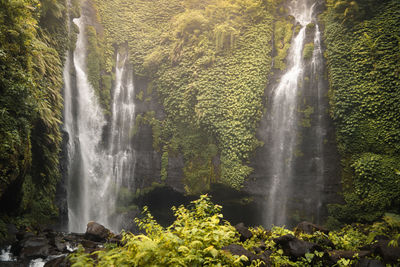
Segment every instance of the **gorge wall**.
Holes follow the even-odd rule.
[[[83,33],[86,39],[85,73],[105,123],[89,141],[98,140],[90,154],[103,153],[101,157],[117,159],[119,154],[110,145],[116,138],[114,128],[122,125],[113,106],[118,88],[134,87],[134,96],[129,96],[135,118],[125,130],[125,143],[122,155],[130,155],[123,165],[131,172],[115,182],[115,160],[96,160],[107,175],[93,176],[110,178],[106,192],[113,192],[112,200],[104,198],[112,207],[106,217],[119,217],[118,227],[132,228],[131,218],[139,214],[141,206],[146,204],[160,211],[158,216],[168,219],[168,205],[182,203],[201,193],[210,192],[216,201],[224,206],[227,218],[234,222],[243,221],[249,224],[266,224],[263,216],[271,187],[271,171],[275,154],[271,156],[270,123],[274,90],[290,66],[289,52],[296,37],[302,29],[288,8],[290,1],[155,0],[135,0],[47,2],[38,7],[35,1],[24,0],[19,4],[2,3],[0,40],[1,80],[1,211],[0,230],[4,232],[8,223],[37,225],[59,218],[65,224],[71,202],[67,203],[68,188],[72,180],[80,181],[81,173],[91,171],[77,158],[72,162],[69,147],[74,138],[68,129],[66,111],[62,125],[61,91],[64,95],[64,110],[71,108],[66,101],[67,81],[62,92],[62,65],[72,84],[76,84],[78,74],[68,64],[73,65],[73,54],[79,34],[72,20],[85,14],[87,25]],[[297,133],[291,168],[293,185],[289,195],[285,223],[291,224],[304,219],[324,222],[328,213],[327,204],[341,201],[341,205],[331,205],[328,222],[331,226],[346,222],[377,220],[385,212],[399,212],[400,187],[399,178],[399,68],[399,1],[348,1],[328,0],[324,1],[303,1],[310,7],[316,2],[311,24],[306,25],[302,52],[303,70],[295,112]],[[71,86],[73,102],[77,103],[81,89]],[[57,204],[60,214],[53,202],[58,182]],[[316,51],[321,54],[318,64],[313,60]],[[117,71],[125,72],[118,83]],[[77,117],[77,108],[72,108],[72,117]],[[82,192],[78,198],[87,196],[89,192]],[[342,199],[337,195],[342,185]],[[323,38],[317,42],[318,31]]]

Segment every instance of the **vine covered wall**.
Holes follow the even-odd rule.
[[[59,168],[59,157],[61,141],[61,130],[60,132],[62,101],[61,93],[62,83],[62,64],[65,52],[69,43],[68,36],[64,33],[68,30],[64,1],[39,1],[35,0],[5,1],[1,0],[0,5],[0,108],[0,189],[1,207],[0,232],[3,233],[5,224],[10,222],[28,224],[43,223],[57,216],[57,209],[53,202],[57,183],[60,177]]]
[[[331,212],[337,220],[344,222],[363,221],[369,222],[381,217],[384,212],[399,212],[400,201],[400,126],[400,1],[336,1],[330,0],[324,17],[325,25],[325,42],[327,46],[326,54],[329,72],[331,115],[337,125],[337,137],[338,149],[342,156],[343,171],[342,176],[344,205],[331,205]]]
[[[279,1],[217,0],[203,1],[169,1],[159,0],[151,4],[147,1],[106,1],[94,0],[100,21],[104,27],[104,45],[107,58],[106,71],[110,71],[113,66],[114,47],[128,44],[130,58],[136,77],[144,77],[148,82],[148,89],[137,93],[137,99],[144,102],[150,101],[152,95],[157,94],[165,112],[165,117],[156,116],[152,113],[139,115],[136,125],[140,127],[141,123],[150,123],[153,129],[154,148],[162,154],[161,177],[164,181],[167,176],[168,158],[182,154],[184,159],[183,180],[186,192],[195,194],[207,190],[212,182],[221,181],[235,188],[240,188],[252,169],[248,166],[250,157],[255,148],[263,144],[254,136],[263,111],[264,94],[272,64],[272,36],[274,28],[274,18]],[[291,41],[285,39],[281,38],[283,42]]]

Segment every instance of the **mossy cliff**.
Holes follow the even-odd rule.
[[[219,181],[240,189],[245,179],[253,171],[249,166],[249,159],[255,148],[262,144],[254,135],[263,111],[264,94],[272,64],[272,38],[274,29],[287,25],[286,17],[278,15],[278,5],[280,1],[223,1],[219,0],[205,1],[168,1],[160,0],[150,3],[146,1],[104,1],[94,0],[103,27],[106,52],[106,70],[111,70],[113,63],[114,47],[128,44],[130,58],[137,79],[147,80],[147,89],[137,93],[137,99],[144,102],[149,101],[155,96],[160,100],[165,116],[160,116],[153,112],[138,115],[136,126],[151,124],[154,139],[153,147],[162,154],[161,179],[165,180],[168,176],[168,160],[183,155],[183,182],[187,193],[197,193],[208,190],[211,183]],[[279,40],[285,48],[290,40],[284,36]],[[288,27],[290,33],[292,26],[289,22]],[[282,62],[282,58],[275,60]]]
[[[342,172],[343,194],[346,204],[332,206],[331,211],[335,218],[345,222],[362,221],[373,221],[380,217],[385,211],[400,212],[400,174],[398,170],[400,166],[400,11],[400,1],[333,1],[327,1],[328,9],[324,15],[326,52],[329,73],[331,114],[337,126],[337,138],[338,148],[342,158],[343,174]]]
[[[61,140],[61,134],[60,130],[62,103],[61,91],[62,85],[62,68],[63,58],[69,42],[67,32],[67,15],[64,2],[54,1],[20,0],[22,1],[0,1],[0,89],[0,126],[0,188],[1,210],[0,231],[3,232],[6,223],[12,221],[11,217],[18,217],[24,224],[31,223],[43,223],[57,216],[57,209],[53,202],[57,183],[60,177],[59,168],[59,156]]]

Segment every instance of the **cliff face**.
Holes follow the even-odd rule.
[[[399,146],[400,142],[399,125],[399,63],[399,1],[356,1],[355,5],[347,1],[328,1],[329,7],[324,17],[325,27],[325,41],[327,48],[326,53],[330,87],[330,114],[336,125],[337,146],[341,156],[343,169],[342,178],[344,193],[345,205],[336,205],[331,207],[331,212],[335,219],[347,222],[356,221],[372,221],[382,216],[384,212],[399,212],[399,200],[400,185],[397,171],[399,164]]]
[[[60,91],[62,84],[62,64],[68,44],[66,11],[65,4],[54,5],[48,2],[26,1],[13,2],[7,1],[2,3],[0,14],[1,26],[0,30],[1,72],[1,86],[0,100],[2,111],[0,132],[1,172],[0,209],[1,215],[0,228],[3,233],[5,223],[17,222],[21,220],[29,224],[34,224],[46,222],[57,217],[57,209],[53,203],[57,183],[60,177],[59,170],[59,155],[61,143],[61,134],[60,127],[61,121],[62,99]]]
[[[166,186],[182,194],[198,194],[202,192],[213,192],[214,196],[223,195],[229,187],[240,188],[242,183],[246,180],[244,189],[220,198],[221,203],[236,208],[251,210],[260,215],[264,208],[263,203],[269,187],[268,170],[272,159],[268,158],[267,119],[269,104],[268,99],[285,67],[285,60],[295,28],[293,19],[287,15],[287,10],[273,3],[263,3],[262,7],[239,1],[228,8],[219,0],[192,6],[188,3],[159,1],[153,6],[137,1],[126,6],[116,1],[101,1],[85,2],[88,7],[83,10],[89,18],[93,32],[88,31],[88,75],[106,115],[110,116],[110,100],[108,96],[113,94],[115,83],[113,73],[116,67],[115,54],[123,50],[129,54],[129,61],[124,63],[134,74],[136,122],[131,134],[135,157],[132,193],[136,204],[141,203],[147,193],[161,186]],[[326,80],[321,75],[303,85],[302,103],[297,112],[305,124],[300,129],[295,168],[297,189],[293,193],[291,209],[301,211],[296,217],[313,219],[315,207],[304,209],[298,199],[305,199],[310,203],[322,198],[320,205],[337,200],[334,195],[337,190],[337,160],[331,123],[326,112],[327,106],[326,90],[319,98],[315,95],[317,82],[326,89]],[[317,133],[321,127],[325,130],[323,156],[313,146]],[[330,163],[325,166],[324,181],[318,180],[321,175],[315,166],[320,156]],[[253,223],[262,223],[260,217],[247,215],[243,219]],[[110,130],[108,124],[102,143],[108,143]],[[226,24],[223,18],[230,13],[233,19],[232,24]],[[311,66],[309,59],[304,76],[309,76]],[[316,187],[319,194],[303,194]],[[269,74],[273,64],[277,75]],[[312,42],[313,32],[309,32],[308,43]],[[111,76],[108,86],[103,76]],[[99,83],[97,78],[96,68],[102,78]],[[125,21],[125,17],[135,18],[129,23]],[[93,49],[98,56],[89,56]],[[152,10],[158,5],[165,9]],[[262,120],[261,118],[265,105],[266,111]],[[102,54],[101,61],[94,59]],[[263,147],[257,139],[264,142]],[[270,22],[276,18],[275,24]]]

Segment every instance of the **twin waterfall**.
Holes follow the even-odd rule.
[[[121,230],[121,220],[117,212],[119,190],[124,187],[133,190],[135,158],[131,134],[135,119],[135,91],[133,77],[133,71],[128,63],[128,54],[122,51],[116,55],[115,76],[111,92],[111,113],[107,119],[104,109],[100,106],[97,94],[89,81],[86,66],[87,51],[86,28],[89,19],[83,14],[80,18],[72,20],[79,29],[75,50],[67,55],[64,72],[64,129],[69,138],[67,145],[68,158],[67,187],[69,231],[84,232],[88,221],[96,221],[115,231]],[[282,75],[277,85],[272,89],[268,108],[267,154],[265,158],[268,168],[265,181],[267,185],[264,190],[263,219],[264,226],[288,224],[290,214],[299,206],[307,206],[314,211],[312,216],[319,217],[318,212],[323,204],[320,195],[324,188],[325,161],[323,156],[326,137],[326,105],[324,101],[327,86],[324,82],[323,63],[319,27],[315,25],[314,38],[314,51],[311,59],[306,62],[303,55],[304,46],[307,41],[307,25],[316,19],[314,12],[316,1],[308,0],[290,0],[289,5],[290,13],[300,25],[300,30],[294,35],[287,59],[287,70]],[[309,166],[299,166],[296,153],[302,140],[307,139],[301,129],[299,115],[299,111],[304,94],[312,95],[312,113],[313,127],[307,130],[309,152],[306,155]],[[300,200],[293,198],[294,191],[311,186],[312,190],[306,191]],[[311,170],[302,176],[306,179],[299,180],[298,170],[303,168]]]
[[[67,188],[69,227],[69,231],[78,232],[84,232],[88,221],[96,221],[115,231],[120,231],[120,223],[116,211],[118,192],[121,186],[131,187],[135,157],[132,147],[130,132],[134,124],[134,97],[133,72],[126,67],[127,55],[117,55],[115,71],[115,84],[113,88],[111,126],[108,125],[102,108],[99,104],[96,94],[88,79],[86,68],[87,43],[85,30],[87,17],[83,16],[73,21],[79,29],[76,46],[73,54],[68,56],[64,71],[64,114],[65,130],[68,134],[68,181]],[[109,129],[109,144],[103,144],[104,134]]]

